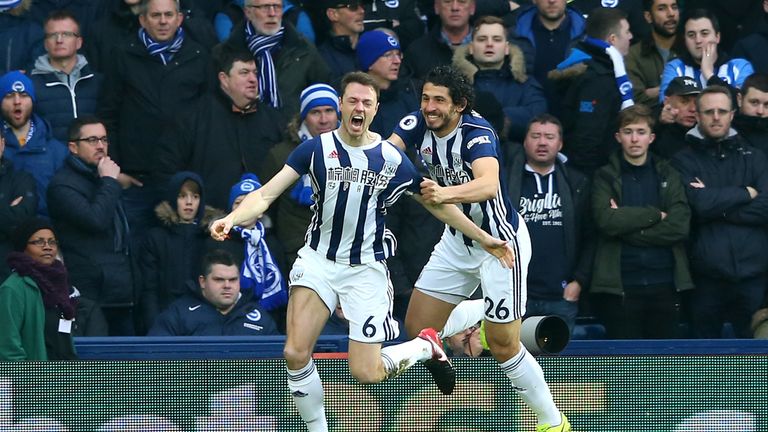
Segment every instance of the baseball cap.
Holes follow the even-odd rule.
[[[680,96],[697,94],[701,93],[702,89],[700,84],[695,78],[684,76],[682,77],[677,77],[672,80],[665,91],[665,96],[671,96],[675,95]]]

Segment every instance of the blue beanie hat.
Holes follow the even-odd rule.
[[[16,70],[7,73],[0,78],[0,97],[4,97],[9,94],[14,92],[23,93],[27,93],[31,98],[34,103],[36,101],[35,90],[32,81],[24,74],[20,71]]]
[[[321,106],[332,106],[339,114],[339,98],[338,94],[334,88],[327,84],[321,83],[318,84],[310,85],[301,92],[300,99],[300,116],[303,121],[311,109]]]
[[[23,0],[0,0],[0,12],[1,12],[12,9],[19,5],[22,1]]]
[[[236,198],[242,195],[245,195],[258,189],[262,186],[257,175],[250,173],[246,173],[241,177],[241,181],[235,184],[231,189],[229,196],[228,207],[228,211],[232,211],[233,204]]]
[[[367,72],[372,64],[376,62],[382,55],[391,50],[401,50],[401,47],[396,37],[379,30],[374,30],[363,33],[360,37],[356,49],[358,64],[363,72]]]

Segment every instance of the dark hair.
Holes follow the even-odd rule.
[[[77,26],[79,34],[80,30],[80,23],[73,13],[68,10],[65,9],[61,10],[54,10],[48,15],[43,23],[43,28],[51,21],[59,21],[68,19],[73,21]]]
[[[685,15],[685,17],[682,21],[683,25],[681,27],[684,36],[685,29],[684,31],[685,25],[688,21],[696,19],[707,19],[711,22],[713,29],[716,33],[720,33],[720,26],[719,21],[717,17],[714,13],[707,9],[703,8],[697,8],[689,11]]]
[[[215,249],[206,253],[202,260],[202,276],[207,277],[212,271],[212,267],[217,264],[230,267],[231,266],[239,267],[233,255],[228,251],[221,249]]]
[[[223,72],[228,75],[235,62],[239,61],[244,62],[255,62],[253,54],[247,50],[233,47],[227,44],[222,44],[215,47],[212,51],[212,56],[216,70],[216,73]]]
[[[741,94],[745,95],[750,88],[754,88],[759,91],[764,92],[768,92],[768,74],[758,73],[754,73],[747,78],[743,83],[741,89]]]
[[[642,4],[643,10],[647,12],[651,12],[653,8],[653,7],[658,0],[643,0]],[[676,5],[678,3],[677,0],[675,0]]]
[[[96,116],[90,115],[78,117],[72,120],[68,129],[67,137],[69,141],[75,141],[79,139],[82,127],[87,125],[96,124],[104,124],[102,120]]]
[[[366,86],[373,88],[378,99],[380,92],[380,88],[372,76],[367,73],[358,71],[353,71],[355,72],[350,72],[343,76],[340,87],[339,95],[343,98],[346,88],[349,84],[354,83],[360,84]]]
[[[713,94],[723,94],[727,96],[731,104],[731,110],[734,110],[733,97],[731,91],[729,88],[719,85],[713,85],[704,89],[697,97],[695,103],[697,112],[700,112],[701,108],[701,100],[704,95]]]
[[[467,77],[452,65],[442,65],[434,68],[428,73],[424,81],[426,83],[430,83],[434,85],[448,88],[450,96],[454,105],[456,105],[462,100],[466,101],[466,106],[461,113],[469,113],[474,107],[475,92],[473,86],[469,81]]]
[[[655,124],[655,119],[650,108],[641,104],[636,104],[619,112],[617,120],[619,130],[620,129],[631,124],[644,122],[648,124],[649,128],[653,131]]]
[[[506,40],[508,38],[506,30],[506,26],[504,22],[500,17],[491,15],[487,15],[481,17],[474,21],[473,28],[473,34],[477,32],[481,25],[489,25],[498,24],[505,28],[504,34]]]
[[[563,136],[563,129],[561,121],[553,115],[548,113],[543,113],[533,117],[528,123],[526,129],[526,135],[530,130],[533,124],[553,124],[557,127],[559,135],[562,140]]]
[[[590,37],[595,39],[606,40],[612,34],[618,34],[620,27],[621,21],[627,19],[627,14],[623,11],[617,8],[612,8],[598,7],[591,11],[586,21],[585,34]]]

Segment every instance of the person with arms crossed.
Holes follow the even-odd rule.
[[[421,194],[426,202],[432,204],[461,204],[464,213],[486,232],[510,244],[515,252],[515,265],[505,270],[468,238],[448,226],[416,284],[406,317],[406,328],[409,334],[427,327],[442,329],[453,309],[462,301],[468,299],[481,282],[484,290],[486,334],[492,352],[517,392],[538,417],[537,431],[570,431],[570,425],[555,405],[539,365],[520,343],[520,324],[525,312],[527,267],[531,257],[530,237],[525,225],[503,191],[507,188],[501,184],[497,150],[499,146],[497,134],[487,121],[472,111],[474,89],[467,78],[450,65],[435,68],[427,75],[421,96],[421,109],[403,118],[389,139],[403,150],[408,144],[419,153],[432,178],[421,183]]]
[[[382,342],[395,339],[399,333],[398,325],[392,317],[392,290],[384,260],[394,252],[396,242],[384,225],[385,211],[404,193],[418,193],[421,179],[415,167],[403,153],[368,128],[378,108],[378,86],[368,74],[353,71],[342,80],[340,104],[342,121],[339,128],[304,142],[290,155],[283,169],[261,188],[249,194],[238,208],[224,218],[214,222],[211,229],[213,239],[224,240],[232,228],[258,217],[303,174],[310,174],[316,203],[305,246],[299,252],[290,274],[291,293],[287,313],[287,338],[284,350],[288,371],[288,384],[299,412],[311,431],[327,431],[328,427],[324,412],[322,383],[311,357],[313,347],[330,314],[340,304],[350,325],[349,364],[352,375],[362,383],[375,383],[397,375],[418,361],[433,360],[439,365],[433,368],[438,386],[443,393],[450,394],[455,384],[455,375],[435,330],[425,328],[419,332],[419,337],[399,345],[381,348]],[[492,237],[477,227],[454,206],[424,204],[437,217],[461,230],[508,266],[513,265],[514,258],[506,242]]]

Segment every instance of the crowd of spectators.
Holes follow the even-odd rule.
[[[277,334],[284,328],[287,273],[303,241],[313,202],[311,179],[303,178],[264,216],[220,244],[209,239],[207,222],[235,206],[281,168],[291,150],[302,141],[336,128],[339,116],[337,85],[347,71],[367,71],[381,88],[379,111],[370,129],[386,139],[402,119],[420,107],[422,78],[435,66],[452,64],[470,79],[476,91],[476,110],[498,130],[505,186],[530,228],[534,250],[529,275],[529,314],[561,314],[572,329],[580,317],[595,317],[612,337],[751,337],[766,319],[768,283],[768,158],[768,2],[742,1],[738,22],[724,1],[660,0],[605,2],[546,0],[304,0],[0,0],[0,269],[2,310],[33,314],[41,329],[50,330],[49,311],[57,310],[73,335],[214,334]],[[439,237],[441,224],[407,200],[393,207],[387,218],[400,243],[399,254],[389,262],[395,291],[395,317],[402,319],[413,283]],[[27,280],[20,259],[33,246],[52,251],[64,265],[64,281]],[[0,343],[0,351],[31,349],[26,358],[45,358],[40,342],[21,348],[24,332]],[[343,332],[343,311],[335,311],[327,332]],[[656,320],[656,327],[627,326],[626,320]],[[635,156],[637,137],[650,148],[647,156]],[[30,304],[29,289],[39,289],[42,304]]]

